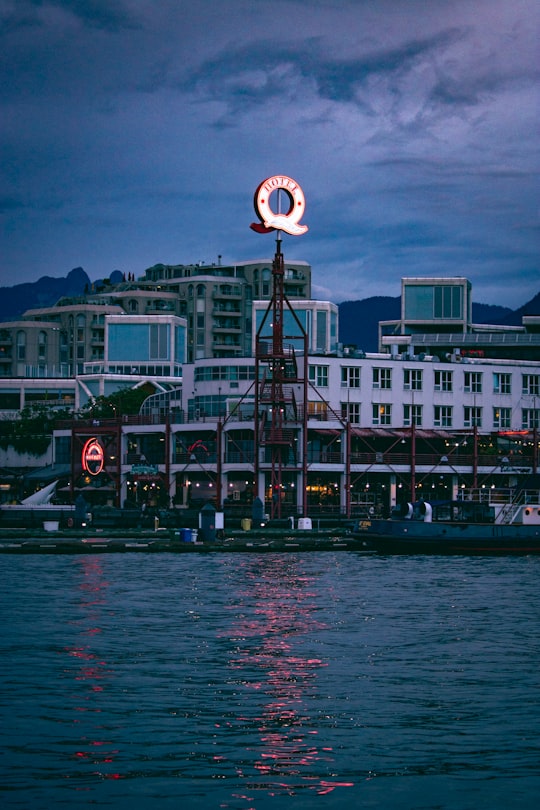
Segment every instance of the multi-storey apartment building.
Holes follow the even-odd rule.
[[[146,270],[143,282],[159,289],[176,293],[178,300],[178,314],[186,317],[188,325],[188,362],[205,357],[239,357],[252,354],[252,305],[255,300],[269,301],[272,295],[272,260],[263,259],[258,261],[246,261],[228,265],[217,264],[177,265],[157,265]],[[289,299],[309,300],[311,296],[311,267],[306,261],[285,262],[284,289],[285,294]]]
[[[124,281],[118,284],[101,284],[98,290],[90,290],[83,296],[62,298],[55,306],[29,310],[17,321],[0,323],[0,378],[71,377],[83,373],[84,364],[103,361],[105,354],[105,316],[123,313],[148,317],[170,314],[185,318],[187,323],[187,361],[205,357],[240,357],[252,354],[252,305],[255,300],[268,301],[272,296],[271,259],[232,264],[158,265],[146,270],[142,278]],[[298,261],[285,264],[284,290],[287,296],[296,300],[309,300],[311,295],[311,266],[306,262]]]

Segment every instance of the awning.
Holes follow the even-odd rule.
[[[401,435],[392,429],[376,428],[356,428],[351,425],[351,431],[352,435],[365,438],[384,438],[389,439],[397,437]]]
[[[71,475],[71,465],[67,464],[55,464],[30,471],[24,475],[24,481],[40,481],[44,482],[62,478]]]

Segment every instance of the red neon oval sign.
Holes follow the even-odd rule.
[[[82,468],[91,475],[97,475],[103,470],[104,464],[104,453],[103,449],[96,438],[90,438],[84,445],[82,453]]]

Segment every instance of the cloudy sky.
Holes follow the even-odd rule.
[[[305,236],[284,236],[284,256],[312,263],[314,296],[338,302],[376,295],[399,295],[401,276],[464,275],[473,281],[475,301],[520,306],[540,290],[539,252],[538,59],[540,5],[534,0],[183,0],[0,0],[2,150],[0,284],[10,285],[47,275],[58,277],[81,265],[92,279],[107,277],[114,269],[139,275],[154,263],[229,262],[273,256],[275,236],[253,233],[253,194],[260,181],[273,174],[288,174],[300,184],[306,197]]]

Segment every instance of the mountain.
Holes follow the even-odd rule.
[[[376,352],[378,348],[378,321],[393,320],[399,320],[401,313],[401,297],[376,296],[358,301],[347,301],[339,304],[339,341],[345,345],[354,345],[367,352]],[[505,325],[521,325],[523,315],[540,314],[540,292],[525,305],[514,311],[507,307],[477,303],[472,304],[472,317],[473,323],[482,324]]]
[[[120,283],[124,278],[122,273],[116,270],[112,272],[109,279],[91,282],[83,268],[77,267],[70,271],[66,278],[53,278],[45,275],[35,282],[16,285],[9,287],[0,287],[0,321],[16,320],[28,309],[54,306],[62,296],[81,296],[88,290],[100,291],[110,284]],[[339,306],[339,341],[346,345],[354,345],[367,352],[376,352],[378,347],[378,321],[395,320],[400,319],[401,305],[401,297],[376,296],[360,300],[342,302]],[[540,315],[540,292],[527,303],[515,311],[503,306],[473,303],[472,312],[473,322],[478,324],[521,325],[523,315]]]
[[[83,268],[77,267],[70,271],[66,277],[58,278],[44,276],[35,282],[19,284],[11,287],[0,287],[0,321],[15,320],[23,314],[26,310],[52,306],[63,296],[75,296],[83,294],[91,284],[90,280]]]
[[[401,297],[376,296],[356,301],[347,301],[339,304],[339,341],[345,345],[349,344],[368,352],[376,352],[378,347],[378,323],[382,320],[395,320],[400,318],[401,310]]]
[[[511,311],[507,317],[499,322],[500,323],[506,325],[521,325],[523,316],[528,315],[536,315],[540,314],[540,292],[527,303],[515,311]]]

